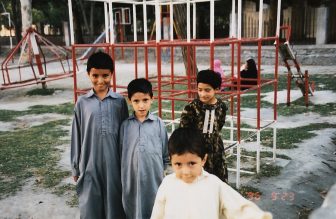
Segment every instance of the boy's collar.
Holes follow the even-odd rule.
[[[208,172],[203,169],[205,168],[202,168],[202,170],[201,175],[196,178],[192,183],[198,182],[199,181],[209,176],[211,174],[209,173]],[[174,175],[173,176],[177,179],[182,181],[182,180],[177,178],[175,173],[173,173]]]
[[[148,112],[148,114],[145,120],[149,120],[148,119],[155,121],[153,120],[156,120],[156,117],[150,112]],[[135,115],[134,110],[133,112],[128,119],[137,119]]]
[[[209,174],[208,172],[203,169],[205,168],[202,168],[202,172],[201,175],[196,179],[200,180],[210,175]]]
[[[109,96],[113,98],[118,98],[117,94],[110,89],[109,89],[105,97]],[[86,94],[86,97],[93,97],[91,96],[96,95],[93,88]]]

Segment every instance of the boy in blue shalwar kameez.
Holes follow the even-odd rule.
[[[74,181],[77,182],[77,191],[79,199],[80,217],[94,219],[98,218],[117,219],[121,219],[125,217],[121,201],[121,184],[120,165],[119,139],[118,132],[122,121],[128,117],[128,110],[126,101],[122,96],[111,91],[110,87],[110,83],[114,67],[113,61],[109,55],[102,52],[94,53],[88,60],[87,65],[87,73],[92,83],[93,87],[88,93],[80,97],[74,109],[74,116],[72,125],[71,146],[71,164]]]
[[[135,111],[131,116],[122,123],[120,131],[121,170],[122,192],[122,200],[127,218],[132,219],[143,219],[150,218],[157,190],[164,176],[164,171],[169,164],[169,158],[167,146],[168,139],[166,130],[163,121],[158,117],[148,112],[153,99],[152,84],[144,78],[131,81],[128,86],[128,95],[129,101]]]

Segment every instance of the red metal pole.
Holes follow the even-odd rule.
[[[115,49],[114,45],[110,45],[111,50],[111,54],[112,58],[113,59],[115,64],[114,67],[114,74],[112,75],[113,87],[113,91],[116,92],[116,73],[117,75],[116,68],[116,61],[115,56],[116,58],[115,53]],[[108,46],[107,49],[109,48]]]
[[[308,70],[305,70],[305,76],[304,74],[305,80],[305,99],[306,107],[308,107],[309,102],[308,98],[310,97],[308,97],[309,93],[309,89],[308,74]]]
[[[290,96],[291,84],[291,80],[292,76],[291,71],[288,71],[287,78],[287,106],[290,106]]]
[[[161,71],[161,47],[159,43],[156,44],[157,48],[157,66],[158,82],[158,103],[159,117],[162,117],[162,101],[161,97],[162,99],[161,92],[161,76],[162,78]]]
[[[7,83],[11,83],[10,80],[9,72],[8,67],[8,62],[12,59],[14,59],[14,55],[21,47],[21,46],[26,39],[27,41],[27,38],[29,34],[27,31],[21,40],[15,47],[16,48],[12,49],[8,55],[2,63],[2,72],[4,83],[5,85],[6,83],[6,77],[4,76],[7,76]],[[4,73],[6,72],[6,74]],[[5,69],[5,72],[4,71]]]
[[[213,70],[214,68],[214,45],[212,41],[210,44],[210,69]]]
[[[135,78],[138,78],[138,48],[136,47],[134,47],[134,57],[135,71]]]
[[[76,48],[75,45],[72,45],[72,60],[73,68],[72,66],[73,70],[73,75],[74,91],[74,101],[76,104],[77,100],[77,77],[76,70],[77,72],[76,65],[76,51],[75,53]]]
[[[193,76],[196,77],[197,75],[196,62],[197,64],[196,51],[196,46],[194,45],[192,46],[193,52],[193,61],[192,65],[193,64],[192,68]]]
[[[276,122],[277,118],[277,98],[278,82],[278,68],[279,62],[278,64],[279,57],[278,59],[279,53],[279,38],[277,38],[276,41],[275,59],[275,74],[274,91],[274,107],[273,105],[274,111],[274,119]]]
[[[148,48],[145,44],[144,53],[145,51],[145,78],[148,79]]]
[[[171,57],[170,55],[171,63],[171,82],[170,80],[171,85],[171,89],[174,90],[175,90],[174,77],[174,48],[172,45],[170,48]],[[172,120],[176,119],[175,118],[175,102],[176,101],[172,100]]]
[[[119,19],[118,26],[120,38],[120,42],[122,43],[124,42],[123,29],[121,23],[122,20],[121,13],[119,13]],[[121,47],[121,59],[124,60],[124,47]]]
[[[231,43],[231,78],[230,82],[231,84],[233,83],[234,73],[234,68],[235,70],[234,65],[235,61],[234,57],[235,53],[234,50],[235,52],[235,44],[233,43]],[[230,101],[231,99],[230,103],[231,101],[230,108],[230,113],[232,117],[234,114],[234,98],[231,94]],[[234,87],[231,86],[231,92],[233,92]]]
[[[191,64],[190,55],[190,46],[187,46],[187,69],[188,85],[188,98],[192,97],[191,96],[191,88],[192,90],[191,81],[191,72],[190,68]]]

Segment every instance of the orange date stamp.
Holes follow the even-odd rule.
[[[248,200],[253,201],[257,201],[261,200],[261,198],[268,198],[273,201],[286,201],[293,202],[295,199],[295,193],[293,192],[273,192],[269,195],[261,196],[263,195],[259,192],[245,192],[245,196]]]

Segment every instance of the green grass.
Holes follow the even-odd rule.
[[[312,132],[315,130],[319,130],[329,128],[336,128],[336,124],[322,123],[314,123],[316,124],[311,124],[306,126],[298,127],[300,128],[282,129],[277,129],[277,148],[280,149],[288,149],[297,148],[297,144],[298,144],[305,140],[316,136],[316,134]],[[272,140],[273,132],[268,130],[267,130],[262,133],[261,143],[265,146],[272,147]]]
[[[336,78],[334,75],[309,75],[309,80],[310,82],[314,82],[315,86],[315,91],[327,90],[336,91],[336,85],[334,82]],[[287,74],[285,73],[280,73],[278,77],[278,91],[283,90],[287,90]],[[272,92],[274,88],[273,87],[272,85],[262,86],[262,93],[267,92]],[[274,75],[268,74],[262,74],[262,78],[265,79],[272,79]],[[296,80],[292,79],[291,84],[291,88],[294,89],[298,89],[296,85],[295,86],[295,81]]]
[[[284,116],[291,116],[297,114],[301,114],[311,112],[317,113],[321,115],[322,116],[332,116],[336,115],[336,103],[314,104],[316,105],[314,105],[310,103],[308,107],[306,107],[303,98],[299,98],[298,100],[291,102],[291,103],[290,107],[285,104],[278,104],[277,111],[278,109],[278,114]]]
[[[76,186],[72,184],[64,184],[66,185],[61,185],[56,187],[53,192],[55,194],[59,196],[64,196],[68,197],[68,200],[65,202],[71,207],[77,207],[78,205],[78,197],[75,191],[76,191]]]
[[[244,108],[256,108],[257,106],[257,98],[256,94],[253,94],[251,95],[242,96],[241,99],[241,107]],[[261,107],[271,107],[274,105],[266,101],[260,101]],[[262,95],[261,94],[261,99],[266,96]]]
[[[57,168],[57,164],[60,158],[60,151],[55,147],[69,142],[60,138],[69,135],[68,131],[62,129],[61,126],[69,126],[69,120],[59,120],[57,121],[49,122],[42,125],[33,127],[29,129],[25,129],[8,132],[0,132],[1,145],[0,146],[0,176],[0,198],[3,198],[18,191],[30,177],[36,178],[36,183],[44,187],[49,188],[53,187],[59,184],[61,180],[69,176],[71,172],[61,170]]]
[[[257,178],[268,177],[272,177],[280,175],[280,174],[282,167],[271,164],[268,164],[262,163],[260,167],[260,174],[259,172],[256,176]]]
[[[27,92],[26,95],[30,96],[37,95],[45,96],[50,95],[52,95],[56,92],[54,91],[61,90],[63,89],[53,89],[55,88],[50,89],[36,88],[38,89],[34,89]]]
[[[248,139],[248,141],[256,141],[256,138],[255,131],[241,131],[240,136],[241,139]],[[222,139],[230,139],[230,132],[229,130],[225,130],[221,132],[221,135]],[[241,123],[240,129],[241,128],[254,128],[254,129],[256,128],[245,123]],[[233,134],[233,139],[237,139],[237,131],[234,131]],[[227,121],[225,126],[229,127],[229,125]],[[233,125],[236,126],[236,123]]]
[[[260,153],[260,157],[263,158],[269,158],[273,157],[273,152],[269,151],[261,151]],[[241,154],[247,156],[251,156],[255,157],[256,156],[256,152],[250,151],[242,150]],[[276,157],[279,158],[288,160],[292,160],[291,159],[289,156],[282,154],[278,154],[277,152]]]
[[[329,75],[314,75],[310,76],[310,81],[314,81],[315,85],[315,89],[316,91],[327,90],[331,90],[335,92],[336,92],[336,83],[335,85],[336,76],[331,74]]]
[[[21,116],[33,114],[34,114],[55,113],[68,115],[72,115],[73,114],[74,104],[72,103],[63,103],[65,104],[55,105],[35,105],[28,108],[28,110],[21,111],[9,110],[0,110],[0,121],[6,122],[15,120],[16,117]]]

